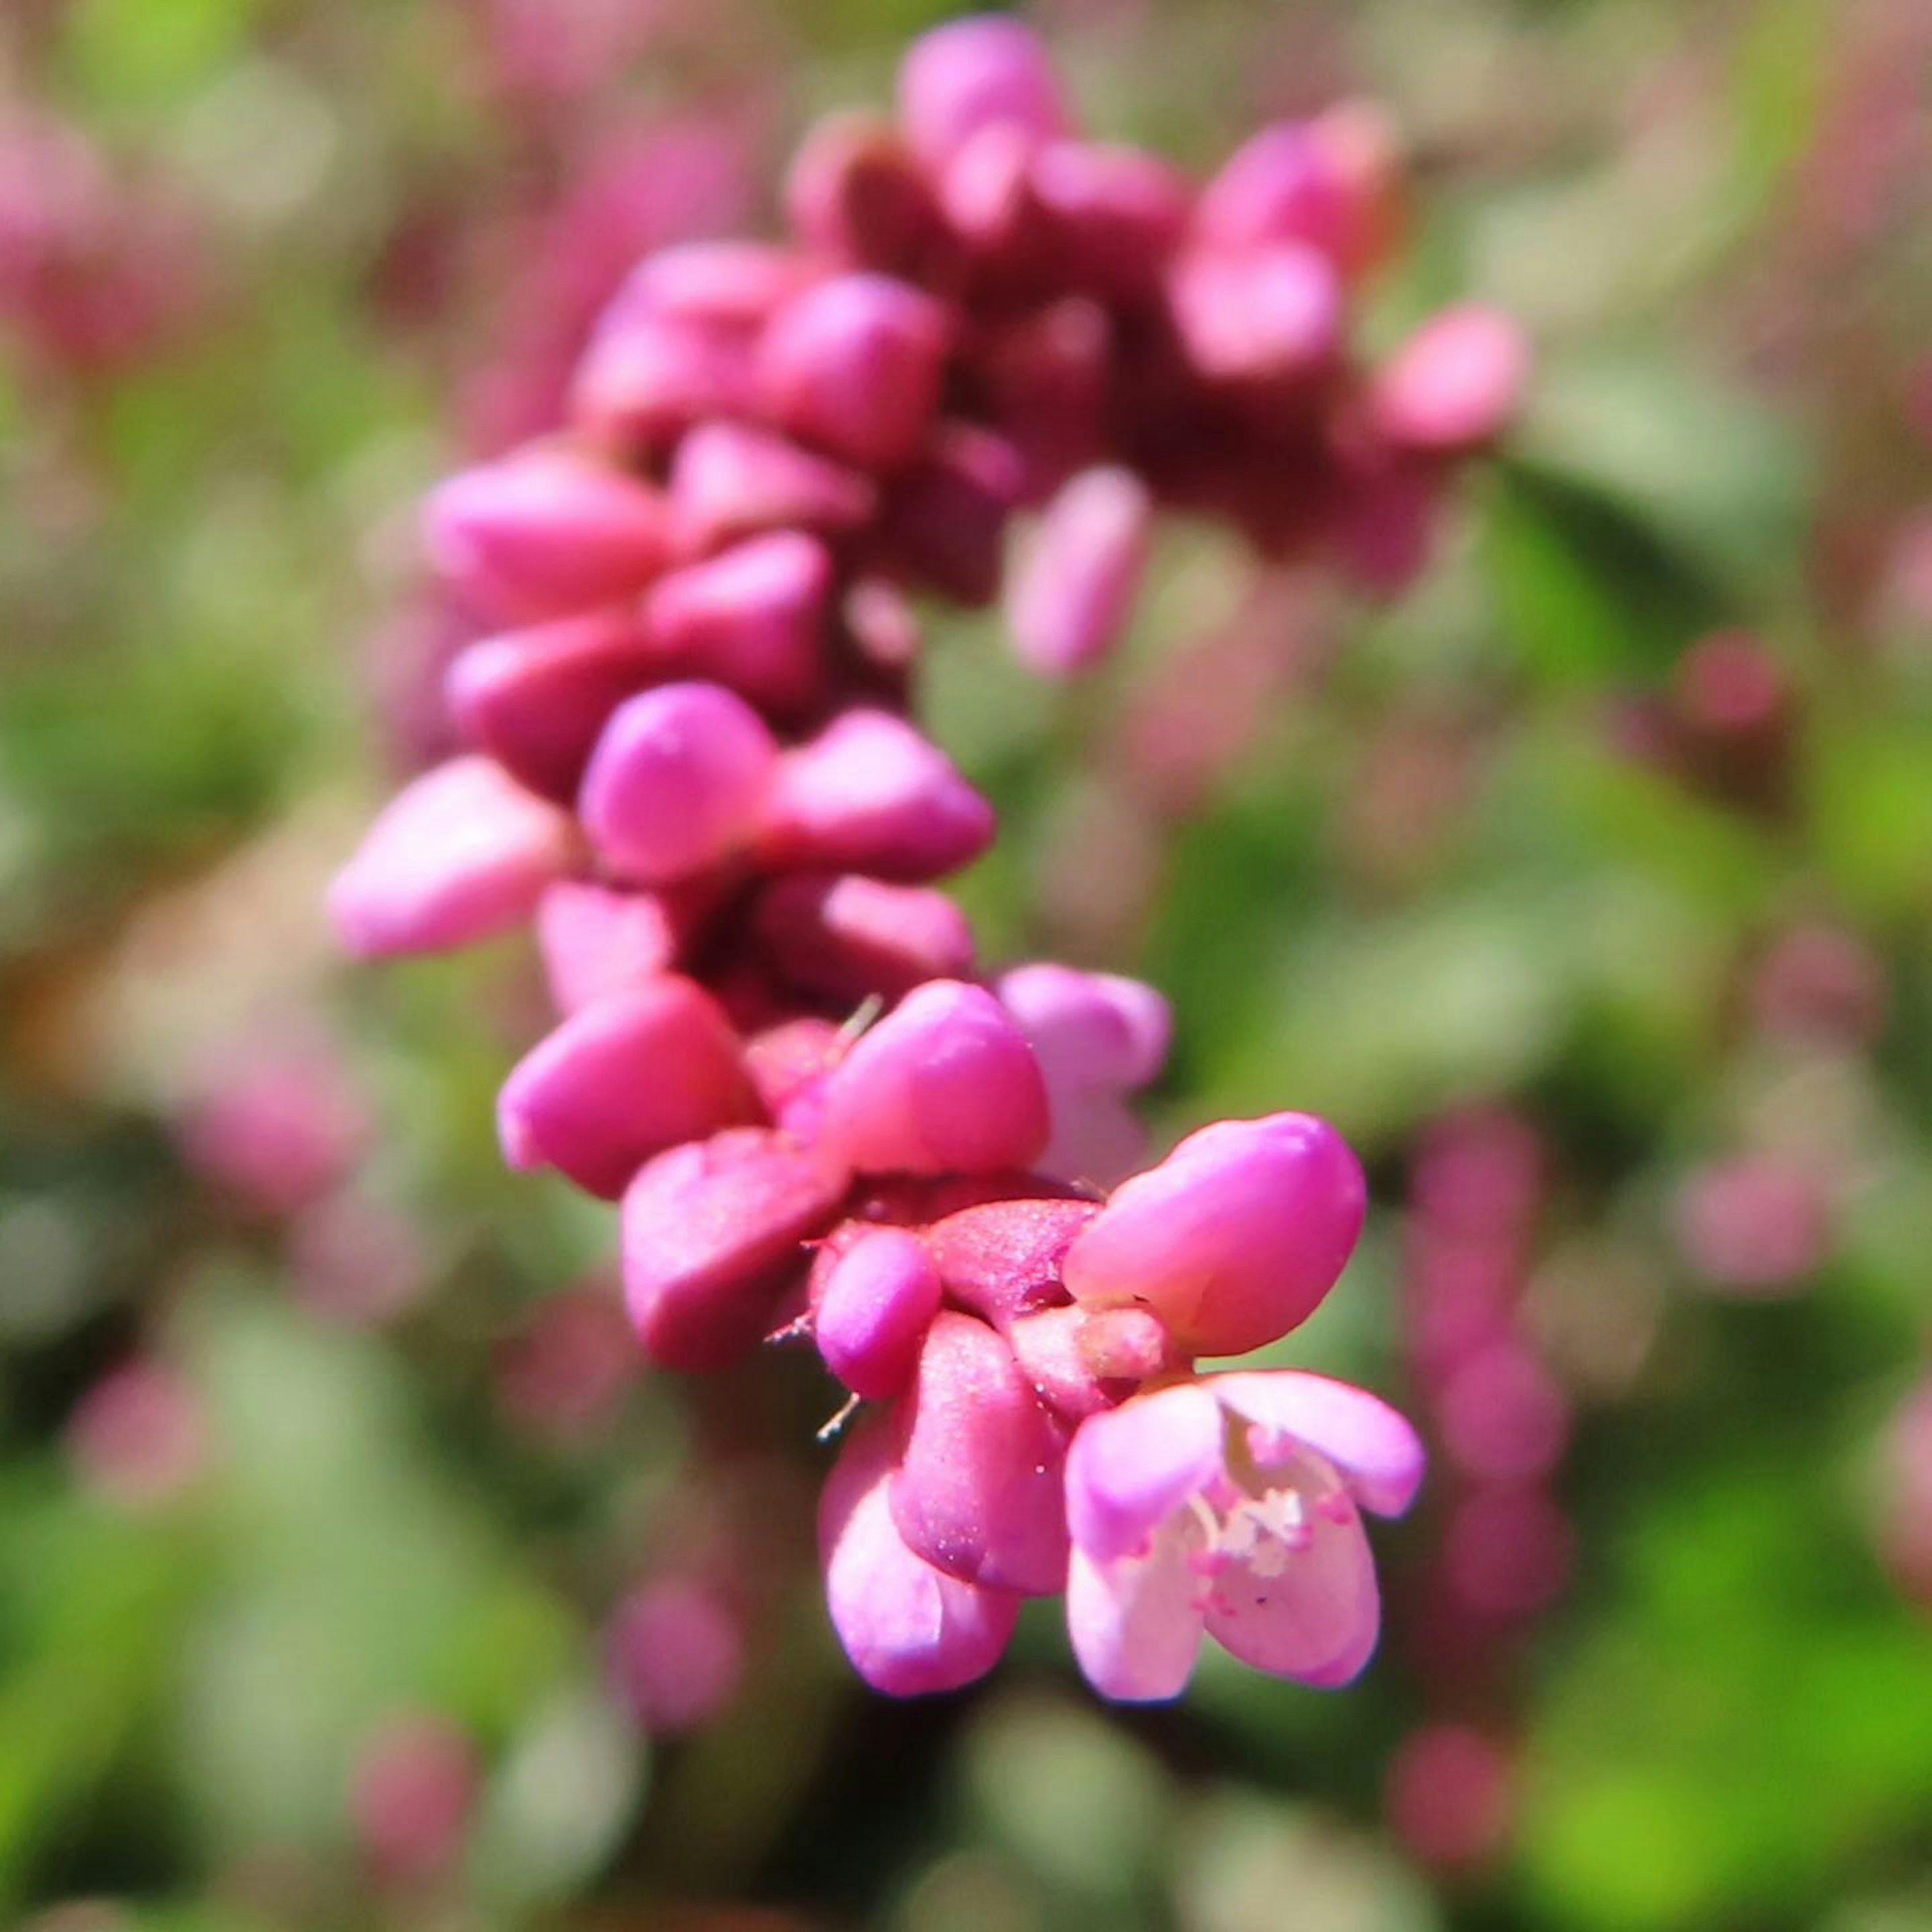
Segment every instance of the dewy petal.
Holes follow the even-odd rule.
[[[892,1472],[890,1432],[874,1424],[860,1430],[848,1439],[825,1488],[819,1518],[821,1556],[831,1620],[848,1658],[867,1683],[888,1695],[907,1696],[954,1690],[982,1676],[998,1661],[1013,1630],[1021,1599],[1008,1592],[980,1588],[938,1570],[907,1549],[894,1526],[887,1493]]]
[[[1076,1546],[1105,1563],[1139,1554],[1160,1525],[1210,1482],[1222,1466],[1222,1412],[1205,1385],[1190,1382],[1133,1399],[1118,1408],[1090,1417],[1081,1425],[1069,1452],[1066,1468],[1068,1521]]]
[[[1379,1598],[1372,1553],[1358,1514],[1351,1506],[1340,1520],[1318,1503],[1308,1511],[1309,1544],[1290,1552],[1275,1574],[1262,1576],[1250,1560],[1232,1562],[1216,1579],[1204,1612],[1207,1630],[1237,1658],[1256,1669],[1322,1688],[1336,1688],[1359,1675],[1374,1651],[1379,1630]]]
[[[1183,1516],[1161,1533],[1148,1557],[1098,1562],[1077,1546],[1072,1552],[1066,1592],[1069,1636],[1084,1675],[1100,1694],[1120,1701],[1159,1702],[1179,1696],[1191,1676],[1203,1631],[1202,1581],[1193,1561],[1203,1539],[1199,1526],[1191,1516]]]
[[[1404,1417],[1375,1395],[1350,1384],[1300,1370],[1225,1372],[1208,1378],[1205,1386],[1223,1406],[1266,1430],[1280,1431],[1316,1451],[1334,1466],[1363,1506],[1382,1516],[1399,1516],[1409,1508],[1424,1474],[1426,1454],[1418,1433]]]

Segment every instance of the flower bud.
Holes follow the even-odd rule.
[[[774,419],[802,440],[864,469],[890,470],[906,464],[918,451],[938,406],[952,333],[947,312],[929,296],[886,274],[854,273],[821,282],[788,303],[772,320],[760,345],[758,369],[761,396]]]
[[[547,889],[536,908],[537,936],[550,995],[560,1012],[572,1013],[604,997],[668,970],[676,962],[682,938],[679,909],[660,893],[623,892],[585,881],[561,880]]]
[[[1332,364],[1339,350],[1342,322],[1340,284],[1333,266],[1319,252],[1304,244],[1288,242],[1240,253],[1196,253],[1178,264],[1170,279],[1169,295],[1173,317],[1191,366],[1208,382],[1271,391],[1301,385]]]
[[[1007,1345],[988,1326],[962,1313],[941,1312],[929,1328],[901,1422],[904,1448],[890,1490],[892,1520],[910,1550],[949,1574],[985,1586],[1041,1595],[1059,1590],[1066,1579],[1067,1540],[1061,1472],[1066,1446],[1064,1432],[1040,1403]]]
[[[614,1199],[645,1160],[665,1148],[758,1118],[758,1104],[745,1068],[742,1046],[715,1000],[693,981],[665,974],[629,989],[615,992],[573,1014],[518,1064],[499,1096],[498,1121],[506,1160],[514,1168],[555,1166],[592,1193]]]
[[[579,802],[583,823],[599,852],[614,865],[644,884],[670,883],[700,873],[748,846],[761,819],[778,765],[777,748],[761,718],[740,698],[715,685],[689,682],[662,686],[630,699],[612,716],[591,758]]]
[[[647,1355],[665,1367],[694,1370],[722,1367],[754,1347],[768,1334],[782,1296],[802,1272],[804,1244],[835,1217],[848,1185],[845,1173],[820,1152],[771,1130],[742,1127],[670,1148],[640,1168],[622,1197],[622,1251],[627,1307]]]
[[[989,127],[1009,128],[1040,142],[1064,133],[1070,118],[1045,47],[1031,31],[1006,16],[981,15],[958,20],[928,32],[914,44],[900,68],[898,94],[901,118],[913,150],[928,165],[941,166],[975,134]]]
[[[1359,1163],[1332,1127],[1307,1115],[1283,1113],[1258,1120],[1220,1122],[1189,1136],[1160,1166],[1125,1183],[1068,1251],[1062,1273],[1069,1293],[1089,1309],[1146,1306],[1162,1321],[1186,1355],[1240,1354],[1286,1334],[1315,1310],[1338,1277],[1361,1231],[1366,1190]]]
[[[486,618],[518,622],[560,616],[620,600],[642,590],[664,566],[671,555],[671,524],[664,502],[655,491],[614,470],[562,448],[536,447],[455,476],[433,491],[424,508],[430,553],[442,575],[465,603]]]
[[[1006,440],[963,423],[943,424],[921,460],[896,478],[883,506],[879,542],[890,564],[969,606],[988,604],[1000,590],[1006,524],[1024,488],[1026,467],[1017,450]]]
[[[895,1396],[910,1380],[926,1334],[940,1309],[942,1292],[938,1274],[918,1238],[902,1230],[884,1227],[864,1233],[813,1277],[813,1337],[830,1370],[854,1394],[871,1400]]]
[[[935,1221],[926,1233],[926,1244],[950,1298],[1003,1331],[1015,1318],[1065,1299],[1060,1272],[1068,1247],[1101,1211],[1099,1204],[1089,1199],[1056,1198],[1002,1198],[960,1208]]]
[[[787,176],[784,204],[793,229],[808,244],[832,262],[872,268],[928,285],[946,278],[945,270],[957,252],[933,185],[890,124],[860,116],[838,116],[822,121],[807,136]]]
[[[479,755],[460,758],[417,778],[383,809],[332,887],[328,900],[333,922],[345,945],[362,956],[450,950],[497,935],[524,922],[547,887],[571,865],[577,854],[576,830],[568,815],[519,788],[493,760]]]
[[[620,612],[602,612],[566,619],[482,640],[465,650],[451,664],[445,682],[449,711],[460,730],[533,792],[566,802],[574,800],[590,754],[605,723],[618,704],[660,675],[659,664],[635,622]]]
[[[957,982],[936,981],[920,988],[858,1041],[828,1082],[821,1132],[825,1142],[858,1172],[914,1174],[982,1173],[1028,1166],[1046,1144],[1048,1125],[1046,1094],[1036,1064],[1018,1029],[990,993]]]
[[[700,424],[680,445],[671,468],[669,494],[680,549],[688,556],[704,556],[736,539],[792,526],[830,532],[849,532],[865,523],[874,512],[876,496],[868,480],[853,471],[808,452],[778,435],[747,424],[717,421]]]
[[[801,991],[854,1004],[874,994],[897,1000],[929,980],[957,978],[971,970],[974,950],[970,926],[959,908],[940,893],[926,888],[896,886],[863,875],[801,873],[781,878],[760,895],[752,916],[752,928],[776,972]]]
[[[895,1526],[888,1496],[892,1471],[890,1432],[877,1425],[858,1430],[848,1439],[826,1486],[819,1514],[820,1546],[830,1614],[841,1643],[862,1678],[887,1696],[909,1696],[954,1690],[983,1676],[998,1660],[1012,1635],[1021,1601],[1017,1594],[978,1587],[936,1568],[909,1550]]]
[[[891,879],[919,881],[940,875],[969,862],[986,848],[995,830],[992,808],[938,749],[904,721],[881,711],[856,710],[842,715],[807,745],[785,754],[777,767],[758,850],[766,864],[865,872]]]
[[[1029,554],[1008,596],[1013,648],[1029,668],[1047,675],[1066,676],[1096,664],[1110,652],[1125,629],[1148,561],[1152,505],[1146,486],[1126,469],[1109,468],[1085,471],[1070,481],[1048,506]]]
[[[833,579],[832,562],[822,544],[799,531],[781,530],[747,542],[662,578],[645,598],[644,622],[654,646],[688,674],[719,683],[768,712],[788,716],[808,710],[818,699],[824,682],[824,634]]]
[[[1522,329],[1514,320],[1498,310],[1472,304],[1445,310],[1424,324],[1374,376],[1370,404],[1379,433],[1398,447],[1436,454],[1460,454],[1492,442],[1506,429],[1520,410],[1530,375],[1530,352]]]

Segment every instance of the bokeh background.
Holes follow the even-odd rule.
[[[362,973],[334,957],[319,902],[382,789],[438,748],[434,674],[448,631],[415,551],[413,501],[448,464],[543,428],[596,307],[644,249],[768,220],[778,165],[813,112],[883,98],[904,38],[946,10],[895,0],[7,0],[0,50],[0,1922],[49,1932],[250,1932],[314,1928],[1296,1932],[1932,1928],[1932,15],[1920,0],[1056,1],[1036,8],[1095,124],[1210,167],[1260,119],[1366,94],[1396,116],[1414,165],[1408,246],[1372,290],[1371,339],[1465,293],[1521,316],[1541,361],[1520,434],[1466,486],[1443,553],[1412,595],[1384,608],[1176,530],[1125,658],[1093,684],[1049,691],[1007,667],[992,619],[950,620],[928,678],[928,716],[1008,826],[966,888],[992,957],[1050,953],[1155,979],[1180,1018],[1159,1128],[1294,1105],[1336,1119],[1371,1165],[1376,1213],[1344,1286],[1286,1352],[1396,1394],[1436,1445],[1424,1507],[1382,1536],[1389,1632],[1365,1682],[1329,1696],[1208,1664],[1178,1707],[1120,1713],[1088,1699],[1047,1606],[987,1686],[933,1706],[892,1706],[851,1679],[817,1602],[810,1520],[829,1388],[795,1363],[706,1383],[644,1372],[614,1300],[610,1214],[497,1160],[492,1093],[538,1018],[521,949]]]

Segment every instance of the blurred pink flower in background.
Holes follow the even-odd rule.
[[[1712,1292],[1745,1297],[1776,1297],[1802,1293],[1832,1252],[1836,1218],[1831,1192],[1823,1178],[1782,1157],[1745,1154],[1708,1165],[1689,1177],[1678,1196],[1676,1220],[1678,1238],[1688,1264]]]
[[[478,1794],[482,1770],[476,1748],[466,1733],[450,1720],[432,1713],[393,1716],[364,1740],[356,1758],[348,1801],[350,1816],[364,1856],[380,1882],[407,1888],[433,1879],[452,1865],[461,1851]]]
[[[622,1600],[613,1615],[605,1633],[606,1671],[616,1696],[638,1724],[655,1737],[674,1738],[702,1729],[727,1708],[740,1689],[747,1665],[742,1608],[724,1590],[696,1576],[669,1575],[643,1582]]]
[[[198,1394],[177,1371],[153,1359],[137,1359],[107,1373],[83,1396],[68,1423],[67,1446],[79,1480],[96,1495],[118,1508],[140,1514],[166,1505],[190,1490],[208,1466],[212,1450],[206,1419]]]

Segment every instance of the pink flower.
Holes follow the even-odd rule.
[[[1366,1391],[1310,1373],[1282,1371],[1227,1374],[1172,1384],[1084,1421],[1067,1455],[1066,1484],[1072,1553],[1066,1588],[1070,1634],[1083,1672],[1105,1696],[1146,1702],[1178,1696],[1190,1678],[1204,1632],[1254,1668],[1322,1687],[1346,1684],[1366,1665],[1379,1633],[1379,1594],[1360,1509],[1396,1516],[1406,1510],[1421,1479],[1424,1457],[1419,1438],[1402,1417]]]
[[[1046,675],[1065,676],[1089,668],[1108,656],[1124,633],[1148,561],[1153,506],[1146,487],[1130,472],[1116,467],[1085,471],[1069,480],[1047,508],[1028,559],[1008,594],[1015,651],[1028,667]]]

